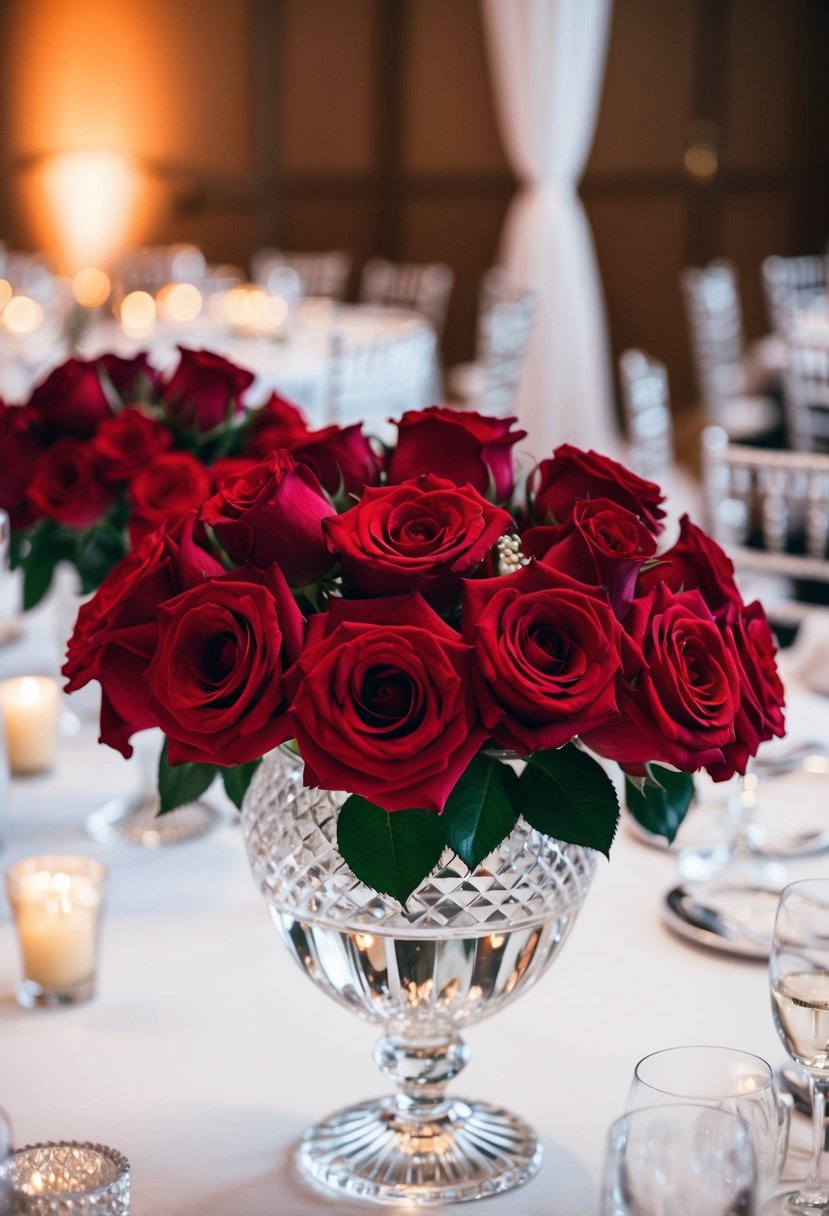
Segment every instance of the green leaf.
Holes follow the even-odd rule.
[[[261,763],[261,758],[247,763],[228,768],[221,768],[221,776],[227,794],[236,807],[241,809],[242,802],[255,772]]]
[[[404,904],[412,892],[439,862],[444,846],[444,834],[439,816],[423,809],[407,809],[389,812],[358,795],[351,794],[339,812],[337,827],[338,850],[357,878],[376,891],[387,894]]]
[[[102,521],[86,534],[77,557],[77,566],[81,581],[81,591],[85,594],[97,589],[116,564],[126,555],[128,548],[126,535],[116,529],[106,521]]]
[[[173,766],[169,765],[167,758],[168,747],[165,739],[159,762],[158,785],[161,807],[160,813],[165,814],[200,797],[211,785],[218,771],[217,766],[200,763],[186,763]]]
[[[694,784],[692,775],[674,771],[658,765],[652,764],[647,766],[648,775],[656,785],[648,781],[640,789],[630,778],[626,778],[626,800],[628,808],[636,820],[649,832],[666,837],[669,842],[673,841],[694,798]]]
[[[517,802],[518,778],[512,767],[480,752],[472,760],[450,794],[441,818],[446,842],[471,870],[475,869],[481,862],[513,829],[519,814]]]
[[[530,755],[519,782],[520,811],[531,826],[545,834],[574,844],[588,846],[607,855],[614,838],[619,816],[618,801],[613,783],[596,760],[573,745],[569,744],[561,749],[540,751]]]
[[[63,560],[72,560],[75,552],[75,539],[51,521],[44,520],[29,534],[29,551],[21,560],[24,569],[23,610],[28,611],[39,603],[50,586],[56,565]]]

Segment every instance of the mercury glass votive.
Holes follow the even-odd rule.
[[[17,986],[17,999],[24,1007],[72,1004],[87,1000],[94,994],[100,919],[108,871],[106,866],[92,858],[66,855],[44,855],[21,860],[6,871],[6,890],[16,926],[22,959],[23,981]]]
[[[8,1216],[130,1216],[130,1167],[127,1158],[118,1151],[99,1144],[71,1142],[61,1143],[50,1142],[28,1146],[13,1153],[0,1171],[7,1184],[6,1200]]]

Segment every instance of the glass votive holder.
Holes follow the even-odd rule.
[[[4,716],[9,767],[13,776],[36,774],[50,770],[54,765],[56,749],[58,708],[58,684],[51,676],[29,675],[6,680],[0,683],[0,711]]]
[[[5,1177],[7,1210],[10,1216],[130,1216],[130,1167],[127,1158],[119,1152],[103,1145],[76,1142],[56,1143],[49,1142],[25,1147],[13,1153],[0,1169],[0,1177]]]
[[[100,919],[108,872],[105,865],[91,858],[67,855],[44,855],[21,860],[6,871],[6,889],[18,935],[22,961],[23,979],[17,988],[17,1001],[24,1007],[72,1004],[87,1000],[94,994]]]

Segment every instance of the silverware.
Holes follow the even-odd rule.
[[[681,884],[664,895],[663,918],[669,927],[682,936],[698,944],[758,961],[768,959],[772,944],[770,935],[755,929],[727,913],[706,903],[704,889],[696,888],[691,884]],[[765,888],[746,888],[743,894],[769,896],[776,902],[779,893]]]

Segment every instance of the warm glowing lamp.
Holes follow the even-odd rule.
[[[4,309],[6,305],[12,297],[13,293],[13,289],[11,285],[6,279],[0,278],[0,313]]]
[[[55,227],[64,263],[71,268],[107,264],[118,250],[131,226],[138,188],[138,178],[131,158],[119,153],[91,152],[61,152],[51,157],[45,169],[45,181],[52,207]]]
[[[41,324],[43,320],[43,311],[40,305],[32,299],[24,295],[12,296],[5,307],[2,314],[2,321],[5,328],[10,332],[17,335],[24,335],[34,332]]]
[[[152,327],[156,314],[156,305],[152,295],[143,291],[135,291],[127,294],[120,303],[120,319],[125,331],[131,335],[143,335]]]
[[[85,308],[92,309],[98,308],[105,304],[110,294],[111,284],[108,275],[101,269],[94,267],[85,267],[77,272],[72,280],[72,289],[74,297],[78,304]]]

